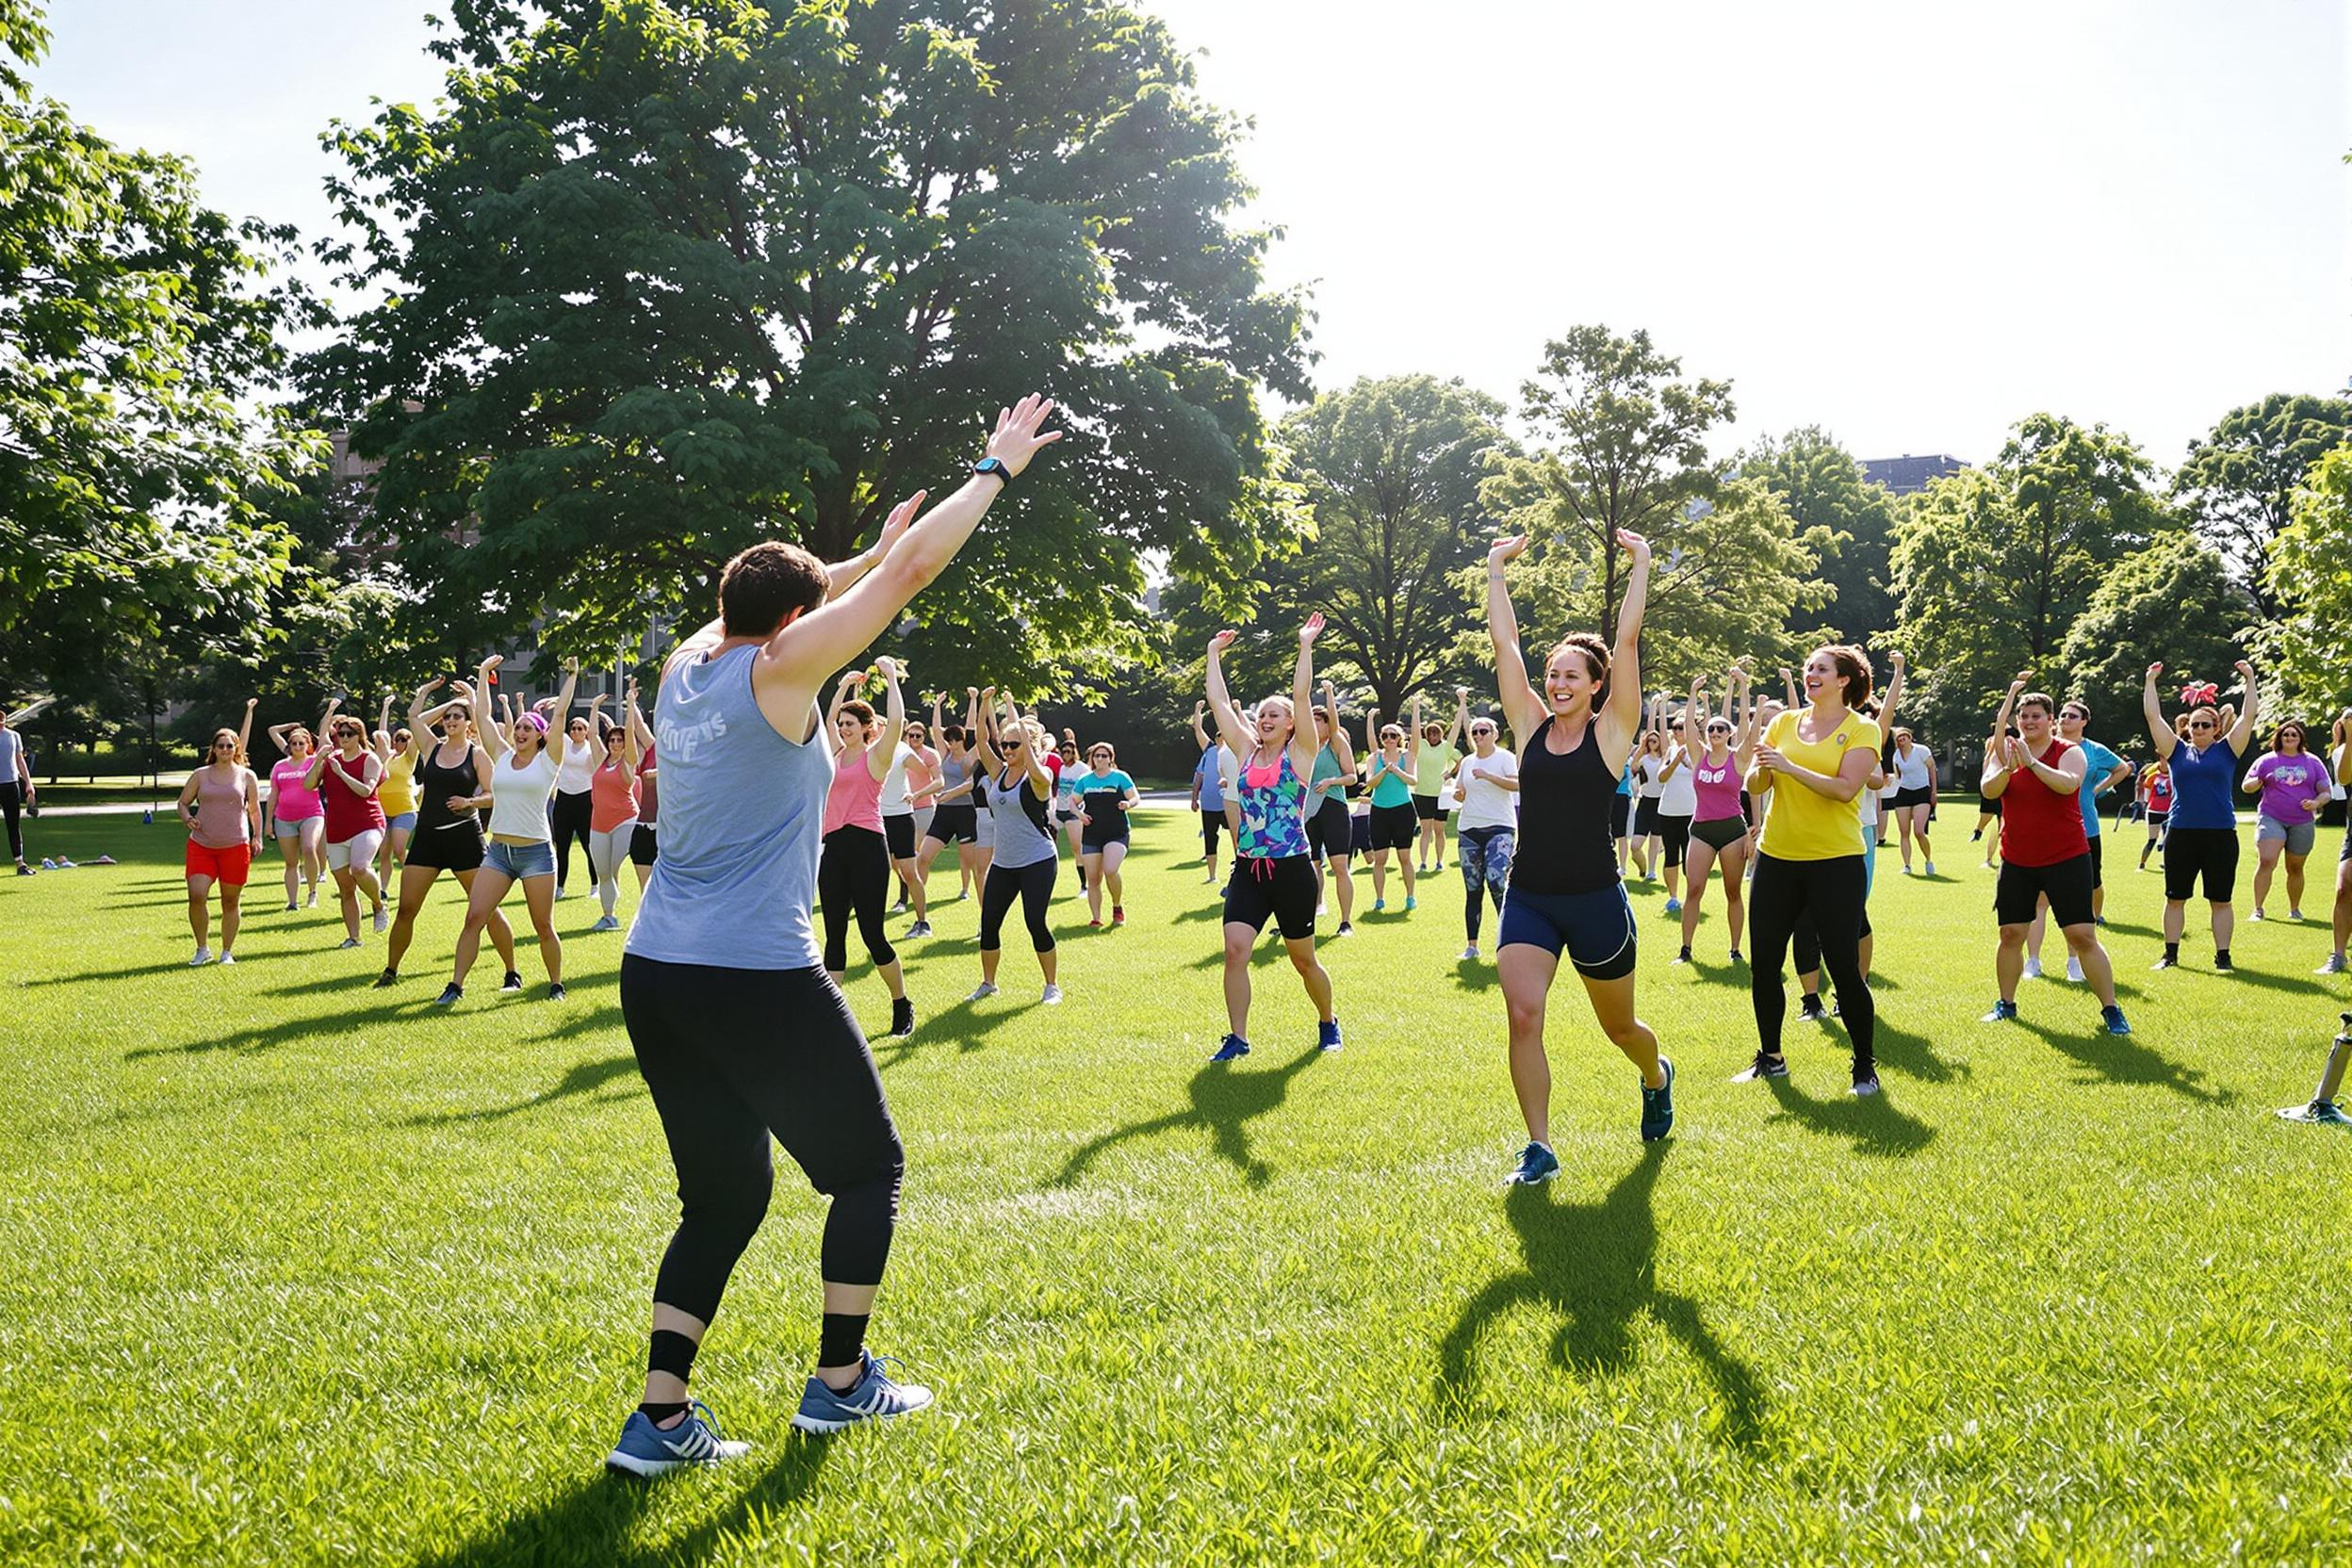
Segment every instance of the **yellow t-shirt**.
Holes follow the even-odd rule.
[[[1819,860],[1862,854],[1859,792],[1854,798],[1839,802],[1785,776],[1774,776],[1760,852],[1784,860]],[[1801,739],[1800,724],[1805,709],[1782,712],[1769,727],[1764,740],[1799,767],[1827,776],[1837,776],[1847,751],[1860,746],[1876,752],[1883,742],[1876,723],[1853,712],[1833,733],[1815,743]]]
[[[379,803],[387,817],[399,816],[418,809],[414,777],[415,758],[406,752],[396,752],[387,766],[378,791]]]

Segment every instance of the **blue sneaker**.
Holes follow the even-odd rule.
[[[1681,913],[1683,906],[1679,899],[1669,897],[1663,908],[1663,913],[1668,916],[1675,916]]]
[[[697,1399],[676,1428],[661,1429],[641,1411],[630,1412],[615,1447],[607,1458],[608,1468],[642,1478],[653,1478],[688,1465],[711,1465],[748,1454],[750,1444],[721,1438],[713,1413]]]
[[[1377,898],[1373,908],[1375,913],[1384,912],[1386,906],[1384,898]]]
[[[1560,1165],[1552,1151],[1540,1142],[1531,1141],[1523,1152],[1518,1166],[1506,1180],[1506,1185],[1535,1185],[1550,1181],[1560,1173]]]
[[[866,1353],[863,1373],[858,1383],[845,1393],[836,1393],[816,1377],[809,1378],[799,1408],[791,1420],[792,1426],[803,1431],[821,1434],[833,1433],[863,1421],[889,1418],[922,1410],[933,1402],[932,1391],[920,1385],[897,1383],[884,1372],[882,1360]]]
[[[2120,1005],[2109,1005],[2102,1008],[2101,1017],[2107,1032],[2114,1036],[2128,1036],[2132,1032]]]
[[[1213,1063],[1230,1062],[1249,1054],[1251,1048],[1249,1043],[1239,1036],[1229,1033],[1223,1039],[1219,1049],[1211,1059]]]
[[[1665,1074],[1665,1084],[1654,1090],[1643,1085],[1642,1088],[1642,1135],[1644,1141],[1657,1141],[1663,1138],[1671,1132],[1674,1118],[1673,1096],[1674,1070],[1671,1060],[1661,1055],[1660,1065]]]
[[[1339,1023],[1335,1019],[1319,1021],[1317,1040],[1319,1049],[1325,1052],[1335,1052],[1342,1049],[1342,1037]]]
[[[1998,999],[1992,1008],[1981,1018],[1980,1021],[1989,1023],[2014,1021],[2018,1017],[2016,1003]]]
[[[1414,911],[1417,907],[1417,897],[1409,894],[1404,903],[1404,910],[1409,913]]]

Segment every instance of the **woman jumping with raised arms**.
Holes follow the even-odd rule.
[[[1529,684],[1503,568],[1527,546],[1525,534],[1497,541],[1490,551],[1485,606],[1504,714],[1520,744],[1518,841],[1499,926],[1497,962],[1509,1020],[1511,1073],[1530,1140],[1509,1182],[1533,1184],[1555,1177],[1560,1167],[1549,1144],[1550,1071],[1544,1036],[1547,996],[1564,949],[1583,982],[1597,1022],[1641,1072],[1642,1137],[1653,1142],[1671,1131],[1673,1068],[1634,1009],[1635,924],[1615,861],[1609,804],[1642,726],[1637,649],[1652,556],[1642,536],[1621,530],[1615,539],[1631,556],[1613,654],[1592,633],[1571,633],[1556,645],[1546,661],[1541,694]]]

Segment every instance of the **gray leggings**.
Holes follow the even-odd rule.
[[[637,818],[625,819],[609,832],[590,831],[587,837],[587,850],[603,913],[608,916],[615,915],[619,890],[618,876],[621,866],[627,861]]]

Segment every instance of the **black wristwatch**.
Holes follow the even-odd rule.
[[[972,474],[996,477],[1008,488],[1013,480],[1013,473],[1002,460],[993,456],[987,456],[972,465]]]

